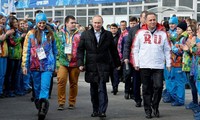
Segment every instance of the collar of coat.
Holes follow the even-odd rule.
[[[157,23],[156,26],[156,30],[159,30],[164,31],[164,26],[160,25],[162,24]],[[143,24],[142,27],[142,29],[148,30],[148,28],[147,24]]]
[[[101,33],[102,33],[106,30],[102,27],[101,26],[101,31],[100,29]],[[95,32],[93,27],[89,30],[94,33]]]

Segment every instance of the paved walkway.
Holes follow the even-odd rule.
[[[83,74],[81,74],[79,82],[79,91],[77,99],[76,109],[75,110],[71,110],[67,109],[68,104],[66,104],[66,109],[63,111],[58,111],[57,108],[57,85],[56,80],[55,78],[52,94],[52,96],[50,100],[50,108],[47,116],[45,120],[99,120],[99,118],[94,118],[90,117],[91,111],[92,113],[92,108],[90,100],[89,88],[89,84],[85,83],[84,80]],[[143,107],[139,108],[135,108],[135,102],[132,100],[125,100],[123,91],[124,89],[124,84],[120,83],[119,89],[119,93],[115,96],[110,92],[111,90],[111,85],[109,82],[107,85],[109,100],[109,105],[107,111],[107,116],[106,120],[146,120]],[[8,98],[0,99],[0,120],[37,120],[37,109],[36,111],[34,104],[30,101],[31,95],[32,94],[28,94],[28,95],[20,97]],[[161,100],[160,109],[160,116],[159,120],[193,120],[193,112],[190,110],[186,110],[184,106],[178,107],[173,107],[169,104],[163,103]],[[189,103],[191,101],[191,97],[190,90],[186,90],[186,103]],[[155,119],[159,119],[157,118],[152,118]],[[68,91],[68,86],[67,89]]]

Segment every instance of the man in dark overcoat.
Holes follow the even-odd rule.
[[[120,63],[119,57],[116,46],[115,46],[112,34],[111,32],[105,30],[102,25],[103,25],[103,18],[99,15],[97,15],[92,18],[92,23],[93,27],[89,30],[82,33],[80,43],[79,43],[77,55],[78,59],[78,65],[80,70],[83,71],[85,70],[85,81],[89,83],[90,83],[90,90],[91,100],[93,108],[93,112],[90,117],[106,117],[106,111],[108,104],[108,100],[106,84],[109,81],[110,69],[112,66],[111,62],[114,62],[115,66],[119,69]]]

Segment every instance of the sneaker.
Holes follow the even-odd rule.
[[[194,108],[198,107],[198,104],[193,103],[195,102],[190,102],[189,104],[184,107],[187,109],[194,109]]]
[[[176,102],[173,102],[172,101],[171,106],[181,106],[185,104],[181,103],[174,101]]]
[[[25,94],[28,94],[32,92],[32,89],[31,88],[27,88],[29,89],[25,90]]]
[[[62,111],[63,109],[64,111],[64,105],[62,104],[61,103],[57,109],[58,110]]]
[[[75,108],[74,105],[69,105],[68,108],[69,109],[73,110]]]
[[[194,117],[200,117],[200,112],[198,112],[194,114]]]
[[[195,108],[192,108],[193,112],[196,113],[200,112],[200,106],[199,106]]]
[[[12,92],[10,92],[9,95],[9,97],[15,97],[15,94]]]
[[[195,114],[194,115],[194,120],[200,120],[200,112]]]

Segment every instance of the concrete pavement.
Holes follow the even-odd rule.
[[[45,120],[99,120],[99,118],[94,118],[90,117],[92,110],[91,102],[90,101],[89,84],[84,81],[84,77],[82,73],[79,78],[79,91],[77,99],[76,109],[72,110],[67,109],[68,105],[66,101],[66,109],[63,111],[58,111],[57,108],[58,104],[57,103],[57,86],[56,79],[55,77],[54,84],[52,94],[50,101],[50,108]],[[143,107],[139,108],[135,108],[135,102],[132,100],[125,100],[124,97],[124,83],[120,83],[119,90],[118,94],[115,96],[109,91],[113,90],[111,88],[111,83],[108,83],[107,86],[109,101],[107,112],[107,116],[106,120],[146,120],[145,115]],[[8,98],[0,99],[0,120],[37,120],[37,111],[34,105],[35,104],[31,102],[30,97],[31,99],[31,94],[30,94],[20,97]],[[151,119],[168,120],[193,120],[193,112],[190,110],[186,110],[184,106],[178,107],[172,107],[170,104],[164,103],[161,100],[160,107],[160,118],[153,118]],[[191,101],[191,97],[190,90],[186,90],[186,103],[189,103]],[[68,90],[69,86],[68,88],[67,86],[67,92]]]

